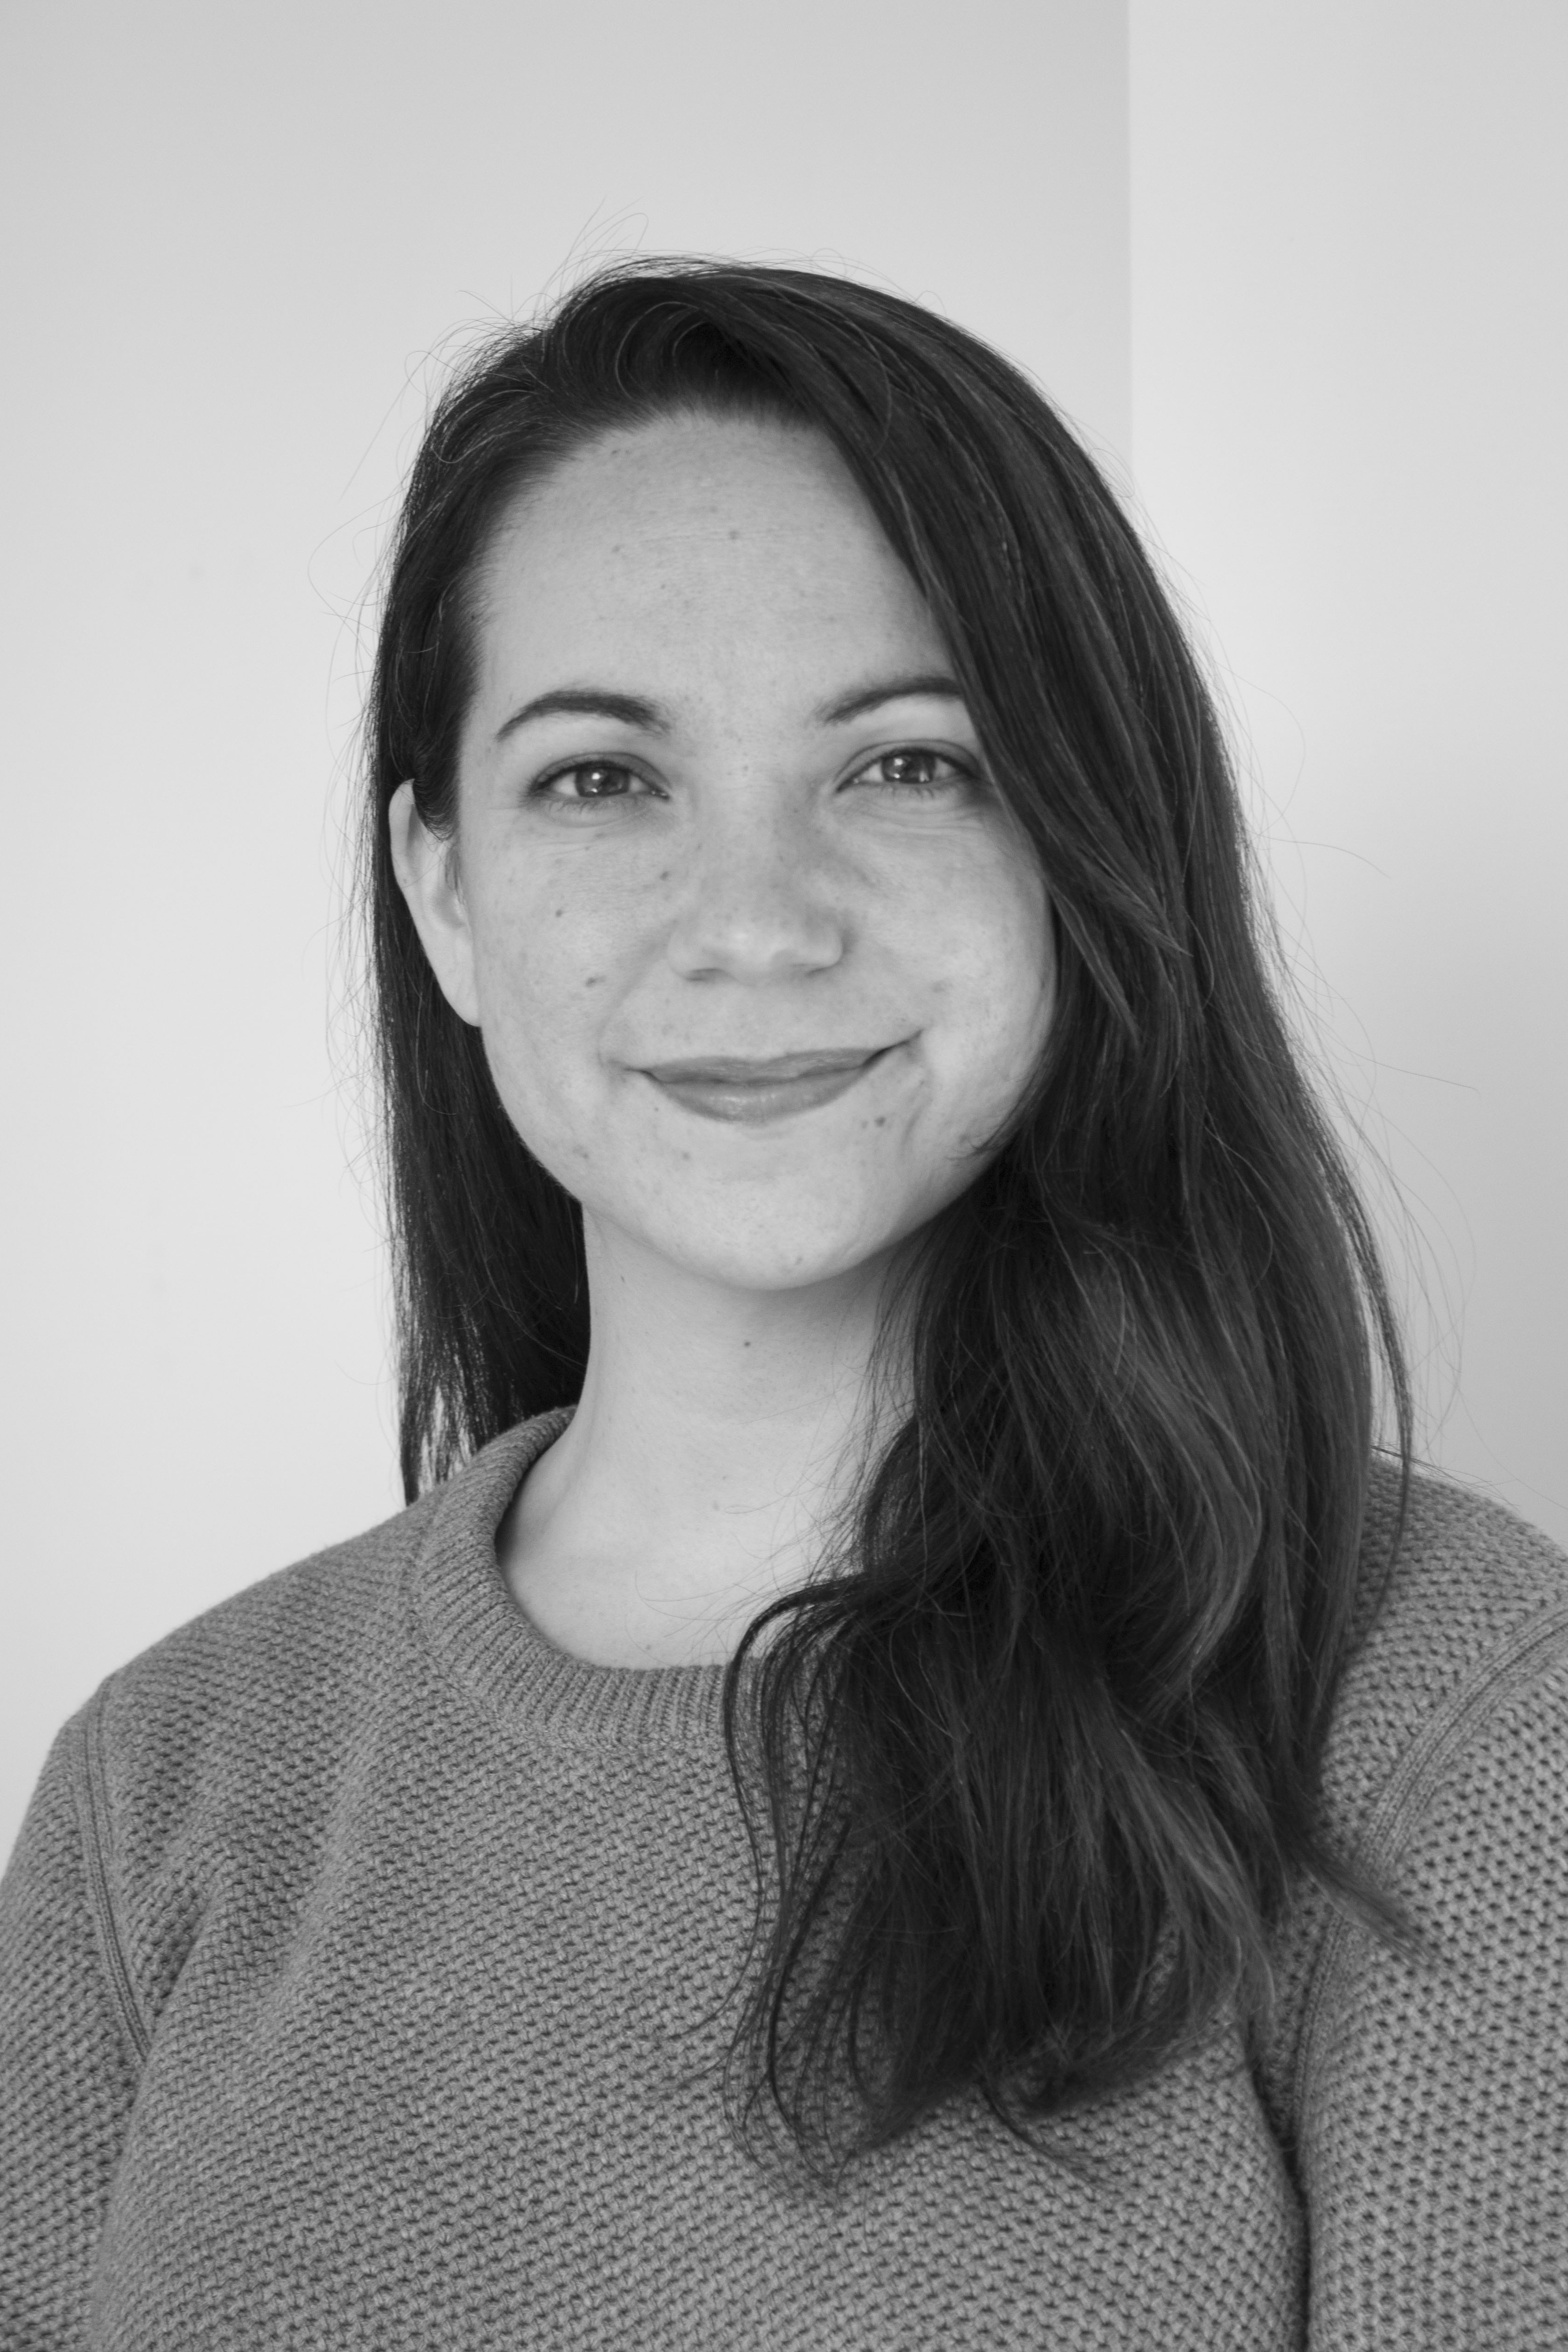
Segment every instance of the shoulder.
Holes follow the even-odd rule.
[[[1260,2080],[1311,2215],[1313,2316],[1325,2342],[1555,2343],[1563,2313],[1558,2217],[1541,2186],[1560,2169],[1563,2112],[1568,2100],[1568,2015],[1560,1992],[1568,1963],[1568,1558],[1536,1529],[1489,1497],[1425,1475],[1415,1483],[1405,1535],[1347,1674],[1331,1728],[1325,1779],[1329,1834],[1401,1910],[1411,1934],[1395,1944],[1371,1934],[1313,1888],[1278,1952],[1286,2002]],[[1393,1528],[1387,1483],[1368,1527],[1370,1559]]]
[[[542,1432],[538,1421],[505,1433],[444,1485],[378,1526],[278,1571],[191,1621],[111,1675],[62,1735],[59,1746],[104,1940],[117,1954],[113,1974],[125,1985],[132,2040],[142,2043],[196,1942],[237,1902],[276,1929],[299,1914],[365,1778],[437,1734],[448,1678],[436,1672],[421,1601],[424,1581],[451,1554],[464,1570],[483,1556],[483,1540]]]
[[[319,1846],[363,1714],[395,1651],[406,1563],[421,1543],[437,1501],[433,1496],[379,1527],[274,1574],[198,1616],[109,1676],[58,1738],[28,1817],[42,1837],[44,1807],[53,1805],[53,1864],[83,1891],[110,2000],[128,2050],[144,2056],[163,2003],[226,1885],[298,1881],[301,1858]]]
[[[100,1811],[124,1860],[167,1846],[182,1822],[240,1828],[265,1794],[277,1819],[293,1815],[353,1757],[368,1722],[407,1712],[411,1692],[426,1681],[429,1660],[417,1599],[425,1580],[449,1552],[460,1555],[458,1574],[479,1559],[529,1459],[555,1433],[560,1415],[541,1415],[500,1434],[447,1481],[399,1513],[350,1540],[329,1547],[266,1578],[188,1622],[109,1677],[77,1721],[79,1744],[100,1785]]]
[[[1363,1580],[1353,1647],[1336,1706],[1325,1761],[1324,1792],[1335,1837],[1359,1839],[1377,1823],[1385,1839],[1403,1795],[1406,1810],[1417,1789],[1507,1706],[1512,1694],[1568,1657],[1568,1556],[1541,1531],[1491,1497],[1427,1471],[1413,1475],[1403,1530],[1390,1559],[1397,1517],[1398,1480],[1393,1469],[1380,1463],[1374,1474],[1363,1542]]]
[[[245,1792],[277,1787],[281,1771],[297,1780],[315,1776],[353,1735],[353,1719],[376,1691],[405,1642],[407,1576],[441,1503],[439,1489],[380,1525],[286,1567],[195,1617],[109,1676],[78,1719],[103,1829],[127,1864],[178,1839],[182,1827]]]
[[[1426,1466],[1412,1470],[1405,1522],[1386,1595],[1397,1616],[1440,1595],[1445,1612],[1463,1621],[1468,1632],[1483,1638],[1502,1631],[1540,1607],[1568,1599],[1568,1554],[1531,1523],[1481,1491]],[[1363,1547],[1369,1570],[1387,1556],[1394,1538],[1399,1496],[1398,1471],[1386,1456],[1374,1460]],[[1383,1614],[1382,1610],[1368,1609],[1368,1626]]]
[[[1362,1583],[1352,1656],[1336,1696],[1322,1766],[1320,1819],[1328,1844],[1402,1905],[1422,1937],[1453,1965],[1430,1981],[1374,1945],[1316,1881],[1303,1885],[1277,1929],[1272,1954],[1279,2000],[1261,2055],[1259,2084],[1286,2146],[1296,2144],[1336,2021],[1351,2016],[1350,2037],[1399,2048],[1431,2006],[1467,1983],[1466,1968],[1496,1947],[1512,1912],[1530,1909],[1523,1887],[1548,1885],[1567,1846],[1560,1801],[1568,1795],[1568,1557],[1537,1528],[1487,1496],[1426,1471],[1413,1476],[1401,1538],[1390,1559],[1398,1517],[1398,1475],[1383,1463],[1375,1469],[1364,1533]],[[1369,1968],[1397,1986],[1373,2023],[1363,1979]]]

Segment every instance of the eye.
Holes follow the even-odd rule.
[[[978,780],[975,766],[955,755],[931,747],[905,746],[879,754],[847,781],[916,797],[941,797],[973,787]]]
[[[575,762],[553,771],[537,780],[530,790],[530,797],[544,799],[568,806],[584,806],[610,801],[648,797],[651,789],[638,773],[623,763],[601,760]]]

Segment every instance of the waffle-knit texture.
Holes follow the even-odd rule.
[[[1259,2063],[1224,2019],[1197,2053],[1054,2127],[1072,2167],[1034,2154],[965,2100],[855,2168],[836,2200],[750,2160],[728,2136],[711,2065],[734,2020],[725,2003],[752,1915],[752,1869],[721,1746],[719,1668],[604,1669],[553,1650],[508,1598],[495,1562],[494,1530],[527,1465],[564,1424],[560,1413],[509,1432],[438,1492],[366,1536],[287,1570],[203,1616],[112,1676],[57,1741],[0,1893],[0,2345],[8,2352],[477,2347],[869,2352],[1029,2347],[1050,2352],[1284,2352],[1284,2347],[1564,2352],[1568,2327],[1568,1559],[1498,1506],[1424,1478],[1398,1568],[1342,1691],[1328,1764],[1330,1822],[1409,1904],[1433,1947],[1418,1966],[1392,1957],[1314,1894],[1300,1898],[1277,1935],[1278,2026]],[[1368,1557],[1386,1541],[1389,1491],[1378,1488]]]

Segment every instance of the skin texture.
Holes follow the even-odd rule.
[[[894,681],[943,675],[949,662],[930,614],[833,448],[813,433],[773,424],[680,416],[599,439],[526,491],[499,533],[483,572],[478,688],[462,738],[456,839],[433,839],[402,788],[390,814],[395,866],[440,986],[460,1016],[479,1025],[501,1099],[530,1148],[584,1206],[594,1331],[587,1382],[574,1423],[526,1480],[500,1539],[511,1589],[552,1640],[606,1664],[723,1656],[752,1610],[805,1573],[846,1454],[867,1432],[865,1375],[881,1287],[899,1245],[973,1180],[1037,1061],[1050,1021],[1055,979],[1047,888],[1015,823],[990,788],[963,702],[928,690],[834,719],[827,706]],[[837,1098],[766,1120],[702,1116],[647,1070],[686,1057],[758,1057],[845,1047],[891,1049]],[[563,689],[608,691],[658,707],[659,724],[575,711],[513,719],[535,698]]]

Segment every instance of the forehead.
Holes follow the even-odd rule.
[[[479,611],[484,682],[504,691],[541,672],[611,662],[623,673],[637,662],[768,665],[794,662],[852,673],[874,659],[935,660],[942,649],[928,610],[837,449],[814,429],[769,421],[680,415],[605,436],[571,455],[520,494],[500,528],[482,570]]]

